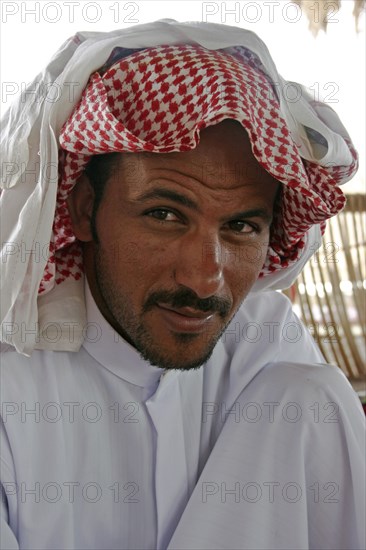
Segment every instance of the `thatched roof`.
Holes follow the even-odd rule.
[[[321,29],[326,32],[328,21],[333,18],[334,19],[336,14],[341,7],[341,0],[317,0],[313,1],[305,0],[291,0],[295,3],[300,6],[303,11],[307,16],[309,21],[309,28],[315,37]],[[361,14],[366,7],[366,0],[354,0],[354,5],[353,14],[355,18],[356,33],[360,29],[358,28],[359,18]],[[346,2],[351,0],[342,0]]]

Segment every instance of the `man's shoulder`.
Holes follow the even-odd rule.
[[[19,353],[12,347],[8,347],[6,348],[2,348],[1,353],[0,367],[2,375],[6,375],[9,370],[23,370],[25,369],[33,371],[47,368],[58,363],[67,361],[70,352],[56,352],[45,350],[33,350],[30,356]]]
[[[298,362],[285,362],[270,363],[264,366],[253,380],[249,388],[252,396],[256,396],[258,400],[270,397],[270,401],[293,410],[291,414],[302,414],[305,410],[308,415],[328,418],[327,422],[332,423],[334,418],[338,418],[346,413],[359,419],[363,424],[365,420],[363,410],[357,394],[340,368],[333,365],[322,363],[309,363],[301,362],[300,357]]]
[[[280,292],[272,290],[268,290],[260,292],[250,293],[241,306],[238,311],[236,317],[249,318],[253,320],[265,320],[270,318],[271,316],[279,321],[288,317],[292,312],[292,305],[287,296]]]
[[[30,356],[26,356],[17,352],[14,348],[1,352],[0,360],[1,400],[25,398],[38,398],[41,393],[56,387],[64,382],[64,378],[70,377],[70,370],[74,368],[75,360],[70,352],[56,352],[45,350],[34,350]]]
[[[301,323],[293,312],[291,303],[285,295],[275,291],[267,291],[258,293],[249,294],[238,310],[235,315],[226,328],[221,338],[230,356],[231,355],[244,353],[247,358],[254,352],[261,355],[265,348],[270,347],[272,351],[280,346],[282,338],[283,327],[290,321],[295,321],[302,331]]]
[[[246,383],[251,379],[266,365],[270,363],[302,362],[309,364],[324,362],[324,359],[310,333],[293,311],[291,301],[284,295],[275,291],[268,291],[248,296],[221,337],[221,341],[230,360],[230,370]]]
[[[264,377],[275,386],[279,385],[291,387],[300,387],[303,393],[308,388],[312,391],[316,389],[329,392],[336,391],[344,392],[346,390],[355,393],[347,378],[341,369],[335,365],[324,363],[312,363],[302,362],[300,356],[298,362],[291,362],[285,361],[267,364],[258,375],[258,378]]]

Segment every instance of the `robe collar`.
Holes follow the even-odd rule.
[[[161,368],[153,366],[143,359],[137,350],[115,331],[113,327],[109,324],[100,311],[93,297],[89,286],[85,276],[85,297],[87,316],[87,328],[83,346],[88,353],[97,361],[117,376],[132,384],[148,389],[156,386],[165,371]]]

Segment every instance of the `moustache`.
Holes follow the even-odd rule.
[[[228,299],[215,296],[203,299],[199,298],[194,292],[188,289],[180,289],[176,291],[156,291],[150,294],[143,307],[143,313],[147,312],[160,303],[168,305],[174,308],[190,307],[203,312],[218,313],[223,319],[227,316],[232,306],[232,302]]]

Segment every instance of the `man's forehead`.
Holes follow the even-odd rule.
[[[265,180],[269,182],[276,182],[275,178],[264,169],[253,155],[250,141],[246,131],[239,122],[232,120],[225,120],[218,124],[201,130],[199,142],[195,148],[188,151],[178,151],[166,153],[147,152],[129,153],[121,153],[116,169],[121,171],[117,176],[127,178],[127,182],[138,183],[142,177],[145,181],[149,176],[154,177],[159,174],[176,178],[178,174],[196,179],[203,183],[214,183],[218,186],[231,188],[243,185],[256,185],[258,181]]]
[[[233,190],[242,187],[258,186],[258,183],[265,181],[271,184],[281,184],[256,161],[249,167],[247,163],[239,160],[235,163],[225,164],[214,160],[209,161],[181,163],[179,158],[166,161],[160,158],[149,159],[149,162],[134,155],[128,158],[121,158],[114,174],[115,179],[121,183],[134,184],[136,191],[143,191],[147,184],[156,184],[160,182],[178,182],[189,179],[201,184],[209,184],[218,189]]]
[[[265,177],[249,177],[245,171],[233,167],[229,170],[222,167],[221,171],[214,170],[210,172],[205,168],[197,166],[196,170],[192,169],[191,165],[187,165],[187,169],[177,170],[170,168],[162,168],[150,169],[145,167],[141,170],[128,168],[114,175],[114,181],[109,188],[111,193],[123,201],[138,201],[149,203],[157,200],[178,202],[182,205],[195,210],[200,210],[206,201],[219,210],[227,208],[239,211],[246,202],[251,201],[258,208],[273,204],[273,200],[281,184],[267,173]],[[175,197],[179,196],[179,200]]]

